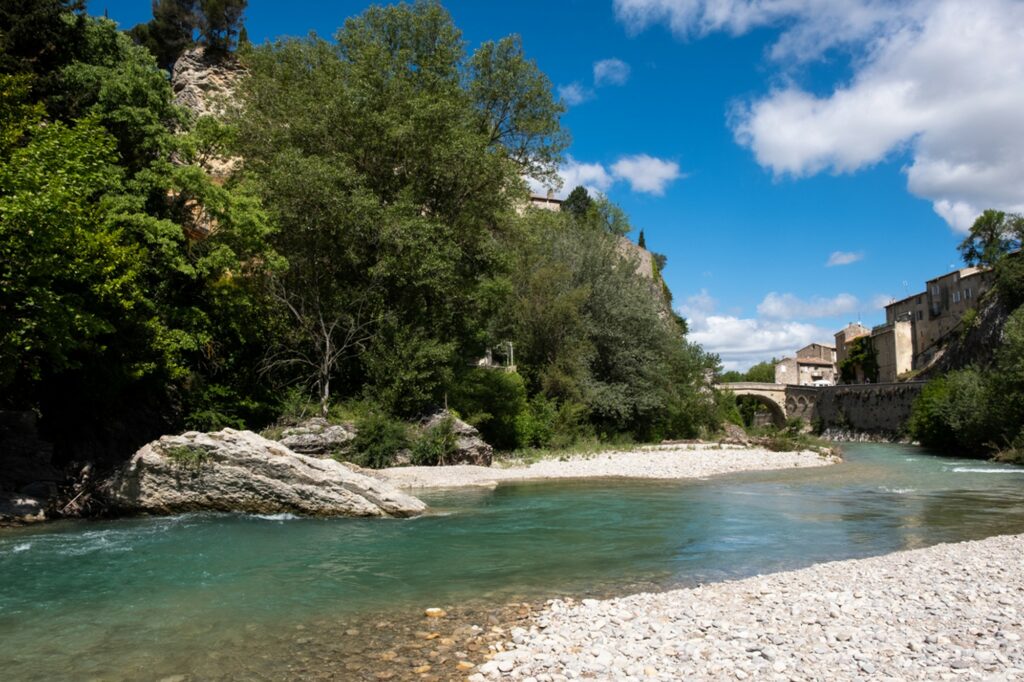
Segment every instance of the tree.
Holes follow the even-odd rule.
[[[1009,253],[1020,249],[1024,238],[1024,216],[989,209],[984,211],[976,220],[967,236],[958,247],[964,261],[969,265],[977,265],[993,267]]]
[[[171,71],[178,57],[193,45],[195,33],[199,25],[199,18],[195,0],[153,0],[152,7],[153,19],[147,23],[137,25],[128,32],[135,42],[147,48],[156,57],[158,65],[164,70]]]
[[[500,303],[506,256],[498,246],[521,191],[523,167],[544,168],[553,158],[558,119],[543,119],[556,110],[540,97],[538,73],[513,44],[499,43],[473,58],[466,58],[462,37],[438,3],[374,7],[346,21],[332,44],[314,37],[255,47],[244,56],[250,75],[240,93],[242,108],[236,120],[239,155],[279,229],[273,243],[289,263],[288,271],[274,277],[275,295],[293,333],[281,338],[272,362],[277,382],[302,381],[316,388],[322,404],[331,396],[368,396],[398,415],[413,415],[440,402],[458,370],[482,353],[488,341],[488,318]],[[300,364],[316,369],[315,375],[298,371]]]
[[[638,239],[637,244],[640,248],[646,249],[646,242],[644,232],[641,228]]]
[[[995,288],[998,292],[1002,302],[1007,308],[1012,309],[1024,303],[1024,260],[1020,256],[1020,250],[1024,240],[1024,216],[1017,214],[1008,214],[1000,211],[986,210],[975,222],[968,235],[958,247],[967,264],[993,268],[994,272]]]
[[[576,186],[569,194],[566,199],[562,204],[561,209],[578,220],[584,219],[593,205],[593,201],[585,187],[581,186]]]
[[[202,40],[209,49],[216,53],[225,53],[237,46],[237,40],[243,20],[243,15],[247,5],[247,0],[198,0],[200,9],[198,27]]]
[[[520,36],[512,35],[495,42],[484,42],[468,61],[469,93],[478,112],[479,123],[491,146],[515,163],[520,174],[541,181],[555,180],[562,151],[568,147],[569,135],[560,127],[559,118],[565,108],[551,96],[552,84],[533,62],[525,57]]]

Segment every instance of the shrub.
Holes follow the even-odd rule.
[[[457,437],[453,428],[453,420],[452,416],[446,416],[438,423],[422,432],[412,446],[411,462],[415,465],[426,466],[443,465],[451,461],[452,456],[457,449]]]
[[[405,424],[378,411],[370,413],[357,422],[357,435],[353,441],[349,459],[357,465],[372,468],[384,468],[392,465],[398,452],[409,447],[408,429]]]
[[[487,442],[496,449],[511,450],[519,445],[517,423],[521,414],[527,410],[526,389],[522,378],[518,374],[488,369],[474,368],[461,377],[451,393],[449,404],[462,414],[465,421],[476,427]]]
[[[909,434],[924,445],[945,451],[976,450],[987,446],[992,436],[988,410],[989,394],[986,384],[986,376],[976,369],[964,369],[930,381],[914,403],[908,425]]]

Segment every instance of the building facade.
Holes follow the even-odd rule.
[[[869,334],[878,365],[877,382],[895,382],[913,371],[927,366],[941,348],[949,335],[958,329],[964,314],[977,307],[981,296],[992,284],[992,272],[987,268],[969,267],[953,271],[927,281],[924,291],[893,302],[885,306],[886,322],[869,330],[858,323],[850,325],[836,334],[837,363],[841,363],[849,356],[848,349],[851,342]],[[863,368],[856,368],[856,383],[865,382]]]
[[[775,364],[775,383],[779,384],[802,385],[835,385],[837,376],[836,365],[836,349],[830,345],[813,343],[797,351],[796,357],[784,358]]]

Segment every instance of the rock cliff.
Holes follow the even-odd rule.
[[[400,492],[388,484],[358,473],[336,461],[297,454],[278,443],[248,431],[224,430],[213,433],[189,432],[179,436],[165,436],[143,447],[105,484],[103,492],[115,511],[168,514],[196,511],[234,511],[252,513],[291,513],[313,516],[407,517],[421,514],[427,508],[419,499]]]

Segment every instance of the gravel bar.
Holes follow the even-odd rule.
[[[1024,680],[1024,625],[1024,534],[901,552],[873,558],[826,563],[799,570],[652,594],[645,593],[608,600],[551,600],[527,628],[512,629],[509,642],[469,676],[470,682],[505,679],[541,682],[574,679],[625,680],[735,679],[794,680],[961,680]]]
[[[610,452],[559,459],[546,459],[531,464],[497,463],[491,467],[464,465],[429,467],[398,467],[380,470],[374,474],[397,486],[405,489],[475,486],[494,486],[503,481],[600,478],[687,479],[739,472],[821,466],[840,461],[837,457],[808,451],[794,452],[773,452],[760,448],[694,444],[689,445],[654,446],[626,452]]]

